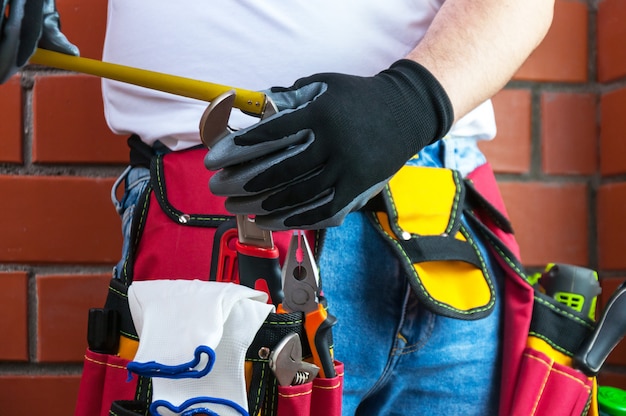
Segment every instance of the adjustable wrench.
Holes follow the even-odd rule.
[[[283,296],[281,272],[278,248],[274,245],[271,231],[259,228],[250,216],[238,214],[236,218],[238,233],[238,239],[236,243],[237,259],[240,284],[266,292],[270,297],[269,301],[275,305],[281,304]],[[229,116],[235,100],[235,91],[231,90],[214,99],[205,111],[201,119],[199,128],[202,141],[208,149],[232,131],[228,126]],[[276,112],[271,101],[267,98],[268,107],[263,116],[268,116]]]
[[[302,361],[302,348],[300,338],[297,333],[291,333],[278,343],[269,356],[269,364],[278,382],[281,386],[285,386],[303,384],[314,379],[317,375],[320,368],[313,364]]]

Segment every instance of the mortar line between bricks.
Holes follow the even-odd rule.
[[[23,271],[35,275],[46,275],[63,274],[82,275],[105,274],[110,275],[114,264],[83,265],[77,264],[56,264],[37,266],[32,266],[21,263],[0,263],[0,271],[5,272]]]
[[[22,120],[22,135],[23,133],[22,142],[23,146],[22,147],[23,165],[27,170],[32,164],[32,148],[34,119],[33,112],[33,91],[35,80],[33,76],[22,72],[21,79],[23,103]]]
[[[588,83],[594,83],[597,79],[598,71],[596,66],[597,58],[597,3],[593,0],[589,0],[587,17],[588,21]]]
[[[32,269],[29,269],[27,274],[28,280],[27,290],[28,302],[27,306],[28,320],[28,355],[30,363],[36,364],[37,358],[38,334],[38,329],[37,325],[38,321],[37,317],[38,309],[37,289],[36,280],[36,275]]]
[[[82,363],[21,363],[3,362],[0,368],[0,377],[9,376],[81,376],[83,366]]]
[[[529,175],[531,179],[540,180],[542,173],[541,147],[542,143],[541,130],[542,121],[541,106],[541,95],[542,91],[539,87],[535,86],[530,89],[531,95],[531,142],[530,165],[530,170]]]
[[[600,156],[601,152],[600,128],[601,118],[601,111],[600,104],[601,90],[599,84],[593,83],[595,90],[595,132],[597,139],[595,143],[596,149],[596,168],[594,173],[589,177],[588,204],[588,213],[589,217],[588,234],[589,232],[588,242],[589,266],[599,273],[599,256],[598,231],[599,222],[598,219],[598,205],[597,207],[598,194],[602,181],[602,177],[600,172],[601,164]],[[597,45],[594,35],[590,35],[590,49],[595,50],[591,59],[595,59],[595,52]],[[593,33],[595,34],[595,24],[590,23],[590,27],[593,27]],[[595,70],[593,74],[594,80],[596,76]]]

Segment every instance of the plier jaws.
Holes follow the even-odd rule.
[[[304,234],[300,232],[296,232],[291,238],[282,273],[283,290],[285,295],[282,306],[285,311],[290,312],[301,311],[307,313],[312,312],[318,309],[319,301],[318,297],[319,283],[319,274],[314,257],[308,242]]]
[[[307,338],[311,350],[313,363],[320,369],[319,375],[323,378],[332,378],[336,376],[332,348],[329,337],[332,326],[336,323],[336,318],[328,314],[324,306],[320,301],[319,274],[313,254],[306,238],[302,232],[296,232],[291,239],[282,272],[282,279],[284,296],[283,301],[277,308],[279,313],[290,312],[304,312],[304,325]]]

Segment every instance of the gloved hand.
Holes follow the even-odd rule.
[[[211,170],[223,169],[215,174],[209,182],[213,194],[227,196],[226,208],[234,214],[256,214],[256,222],[260,227],[277,230],[294,228],[315,229],[339,225],[348,213],[358,209],[379,192],[393,175],[422,148],[444,136],[453,122],[453,109],[446,93],[432,74],[422,66],[410,60],[400,60],[384,71],[372,77],[362,77],[331,73],[315,75],[299,80],[290,88],[273,88],[267,93],[280,110],[277,114],[250,127],[230,134],[217,143],[205,157],[205,166]]]
[[[0,84],[8,79],[27,63],[38,45],[43,48],[75,56],[79,54],[78,48],[69,42],[60,30],[59,15],[56,9],[55,0],[2,0],[2,12],[0,16],[0,27],[2,31],[0,35]]]

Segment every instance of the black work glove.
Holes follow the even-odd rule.
[[[27,63],[38,45],[43,48],[75,56],[80,55],[77,47],[69,42],[60,30],[59,15],[56,9],[55,0],[2,0],[2,12],[0,16],[0,83],[5,82],[22,67]]]
[[[215,174],[209,182],[213,194],[227,196],[226,207],[232,213],[256,215],[256,222],[261,227],[271,229],[315,229],[339,225],[348,213],[360,208],[381,190],[390,178],[412,157],[425,146],[443,137],[450,128],[454,118],[451,103],[439,82],[422,66],[410,60],[400,60],[384,71],[372,77],[362,77],[332,73],[315,75],[299,80],[291,88],[273,88],[267,93],[280,110],[277,114],[250,127],[230,134],[216,144],[206,156],[204,165],[211,170],[223,169]]]

